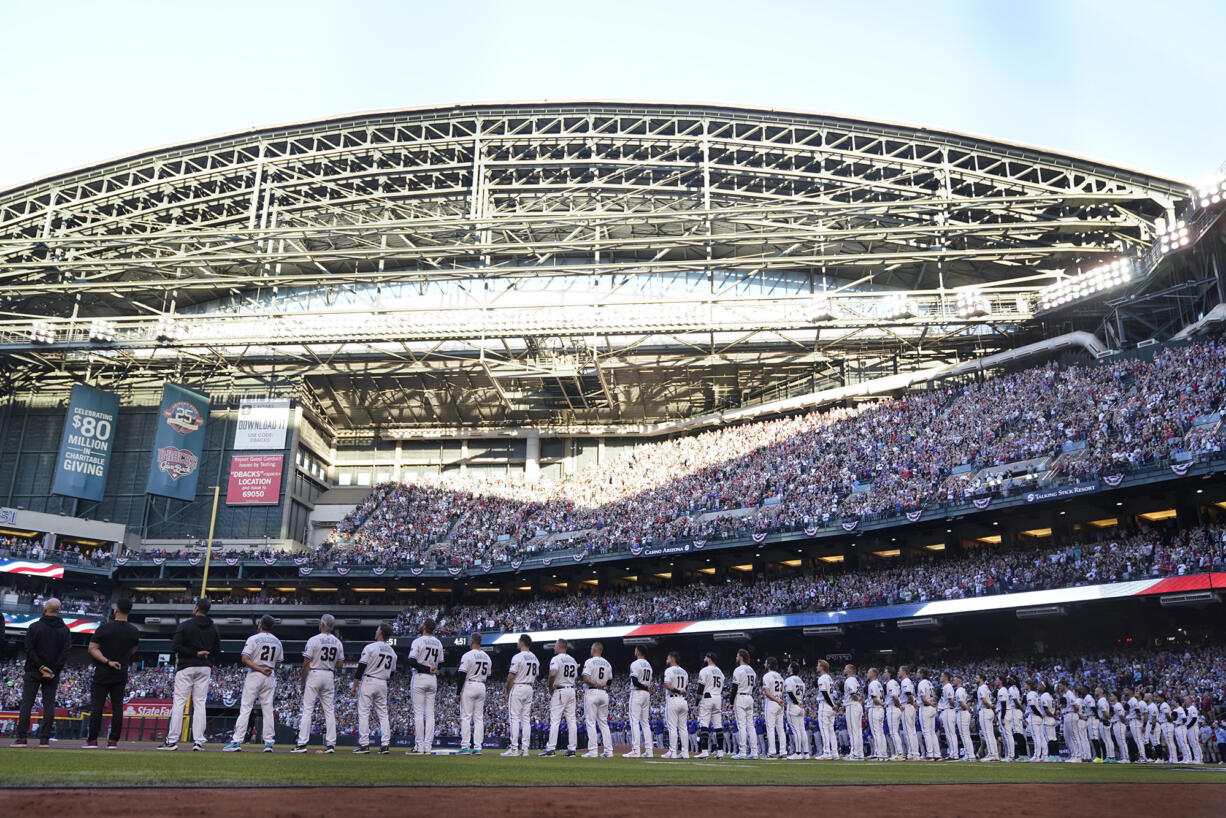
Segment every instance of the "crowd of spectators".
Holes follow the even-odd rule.
[[[113,546],[85,545],[57,539],[53,544],[49,545],[50,535],[31,536],[3,535],[0,539],[0,558],[4,558],[67,565],[95,567],[105,567],[111,563]]]
[[[1223,427],[1219,417],[1226,394],[1226,342],[1216,340],[1160,350],[1151,360],[1135,358],[1083,366],[1047,365],[970,383],[865,404],[713,430],[637,446],[634,451],[588,467],[558,483],[529,483],[521,480],[467,481],[457,478],[421,484],[387,483],[376,487],[311,557],[315,562],[405,564],[437,568],[502,565],[542,552],[581,549],[598,554],[662,543],[732,537],[892,515],[1032,489],[1037,481],[1081,481],[1221,451]],[[987,474],[984,470],[1026,461],[1041,464],[1041,473]]]

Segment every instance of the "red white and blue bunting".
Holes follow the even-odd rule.
[[[450,576],[455,577],[459,576],[463,572],[463,568],[459,566],[452,566],[447,569]]]
[[[972,499],[972,503],[977,509],[982,510],[986,509],[991,503],[992,499],[989,495],[988,497],[977,497]]]
[[[189,554],[186,559],[187,563],[191,566],[196,566],[200,564],[202,560],[201,556],[197,554]]]
[[[840,524],[842,529],[849,532],[855,530],[861,521],[857,518],[855,519],[844,519]]]
[[[708,540],[706,539],[695,539],[692,544],[694,549],[700,551],[706,547]]]
[[[1172,472],[1181,477],[1186,475],[1192,465],[1192,461],[1186,461],[1179,463],[1171,463],[1170,466]]]
[[[336,565],[335,568],[336,573],[341,576],[346,576],[351,570],[349,566],[345,565]]]
[[[923,510],[913,510],[906,512],[906,517],[909,522],[913,523],[919,521],[923,514]]]
[[[1111,487],[1117,487],[1124,481],[1124,474],[1121,473],[1117,474],[1103,475],[1102,479],[1104,483]]]
[[[424,566],[419,566],[415,565],[410,567],[410,573],[414,576],[420,576],[425,570]]]
[[[312,573],[314,569],[313,566],[303,564],[298,567],[299,574],[302,576],[306,576]]]
[[[386,570],[387,570],[385,566],[380,565],[372,567],[372,573],[377,576],[384,574]]]
[[[263,560],[266,565],[269,566],[275,565],[278,561],[278,556],[274,553],[273,555],[264,557]]]
[[[768,532],[756,532],[751,535],[751,539],[757,544],[763,543],[768,536]]]
[[[225,560],[225,564],[230,567],[233,567],[237,565],[239,561],[239,559],[235,557],[227,557]]]

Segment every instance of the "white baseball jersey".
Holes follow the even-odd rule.
[[[766,672],[762,678],[762,686],[764,693],[769,690],[781,699],[786,698],[783,696],[784,688],[784,681],[782,676],[776,671],[772,670]]]
[[[1111,705],[1112,717],[1113,723],[1123,723],[1126,719],[1124,703],[1117,701]]]
[[[1021,693],[1017,685],[1010,685],[1008,689],[1009,701],[1010,706],[1014,709],[1020,709],[1022,700]]]
[[[855,701],[854,697],[859,695],[861,687],[858,679],[854,676],[849,676],[844,679],[843,688],[843,704],[845,706]]]
[[[990,710],[994,709],[992,704],[993,700],[991,691],[988,687],[986,683],[979,685],[977,689],[977,699],[978,709],[986,710]]]
[[[1063,708],[1063,713],[1067,715],[1076,713],[1080,703],[1080,701],[1072,690],[1066,690],[1063,694],[1064,703]]]
[[[330,633],[317,633],[308,640],[304,649],[304,658],[309,660],[309,669],[314,670],[321,670],[334,671],[338,661],[343,658],[343,645],[337,637]]]
[[[254,663],[265,668],[274,669],[285,660],[281,641],[275,636],[270,633],[260,631],[254,634],[247,639],[242,651],[242,655],[246,656]],[[256,672],[253,668],[249,672]]]
[[[1050,715],[1054,715],[1055,710],[1054,697],[1049,691],[1044,691],[1040,696],[1040,706],[1042,710],[1042,714],[1046,717]]]
[[[630,666],[630,676],[642,684],[650,686],[653,678],[653,671],[649,662],[645,659],[635,659]],[[641,689],[632,685],[632,692]]]
[[[1168,724],[1171,720],[1171,708],[1168,702],[1162,702],[1158,708],[1158,724]]]
[[[1186,720],[1186,713],[1181,705],[1176,704],[1172,711],[1173,715],[1172,719],[1175,725],[1179,726],[1185,724]]]
[[[873,679],[868,682],[867,689],[869,706],[885,705],[885,697],[884,688],[879,679]]]
[[[955,700],[959,710],[966,709],[969,704],[969,696],[964,686],[958,686],[955,691]]]
[[[708,695],[713,698],[717,698],[721,697],[725,679],[723,672],[718,667],[711,665],[705,665],[698,673],[698,680],[703,696]]]
[[[539,674],[539,661],[531,651],[522,650],[512,658],[508,673],[515,673],[515,685],[530,685],[535,682]]]
[[[906,702],[902,695],[900,682],[894,679],[891,679],[886,682],[885,687],[886,692],[885,699],[887,705],[893,707],[897,707]]]
[[[1147,702],[1145,706],[1148,718],[1148,722],[1152,725],[1158,722],[1159,710],[1158,705],[1154,702]]]
[[[1040,709],[1039,694],[1034,689],[1026,692],[1026,704],[1029,713],[1042,716],[1044,712]]]
[[[955,692],[952,683],[947,682],[942,685],[939,705],[941,709],[953,709],[955,700]]]
[[[929,679],[924,678],[919,681],[918,686],[918,694],[921,704],[926,700],[936,703],[936,698],[935,687]],[[904,681],[904,691],[906,688],[906,684]]]
[[[684,669],[679,666],[667,666],[664,672],[663,681],[671,686],[673,691],[666,691],[670,693],[675,692],[684,694],[688,686],[689,678],[688,674]]]
[[[1142,721],[1144,714],[1144,707],[1141,701],[1134,696],[1129,699],[1127,703],[1129,716],[1130,720]]]
[[[440,641],[434,635],[423,635],[418,637],[412,642],[409,654],[409,658],[433,670],[437,669],[443,657],[443,649]],[[414,669],[413,674],[417,675],[418,671]]]
[[[397,661],[395,652],[386,642],[376,641],[365,646],[360,656],[359,663],[365,665],[364,677],[387,681],[395,669]]]
[[[605,689],[612,679],[612,669],[610,663],[601,656],[588,657],[582,668],[582,676],[592,680],[587,684],[595,689]]]
[[[574,658],[568,654],[555,654],[551,659],[549,669],[554,678],[553,683],[555,688],[574,688],[577,681],[579,668]]]
[[[485,651],[478,649],[471,649],[462,656],[457,670],[466,674],[465,678],[466,682],[483,683],[487,680],[492,669],[492,662],[489,656]]]
[[[1097,715],[1096,703],[1092,695],[1087,693],[1082,700],[1082,708],[1081,712],[1083,718],[1095,718]]]
[[[818,689],[821,704],[832,706],[835,704],[833,678],[828,674],[821,674],[818,679]]]
[[[1189,705],[1186,709],[1186,725],[1190,728],[1198,727],[1199,722],[1199,713],[1198,708],[1194,705]]]
[[[757,683],[757,674],[748,664],[740,664],[733,670],[733,682],[737,687],[737,696],[748,695],[752,695]]]
[[[901,693],[899,698],[903,704],[916,704],[916,689],[915,682],[912,682],[910,675],[899,682],[899,689]]]
[[[1097,708],[1099,719],[1105,722],[1109,721],[1111,717],[1112,709],[1106,697],[1104,696],[1097,699]]]
[[[784,692],[791,695],[786,700],[789,705],[794,706],[803,706],[804,699],[805,687],[803,680],[798,675],[791,675],[784,680]]]

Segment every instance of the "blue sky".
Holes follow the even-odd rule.
[[[0,93],[0,188],[143,149],[254,127],[361,111],[468,101],[559,99],[627,99],[705,101],[847,114],[985,135],[1082,155],[1195,182],[1226,162],[1226,3],[1108,0],[856,3],[746,2],[363,2],[77,2],[7,4],[0,18],[0,48],[8,71]]]

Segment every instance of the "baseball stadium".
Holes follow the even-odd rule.
[[[1195,183],[1031,146],[913,125],[793,111],[693,104],[584,101],[455,105],[364,114],[244,131],[127,156],[0,191],[0,673],[0,814],[87,808],[92,816],[236,813],[301,816],[402,806],[405,813],[644,815],[649,811],[908,810],[922,814],[1221,813],[1226,775],[1226,237],[1226,174]]]

